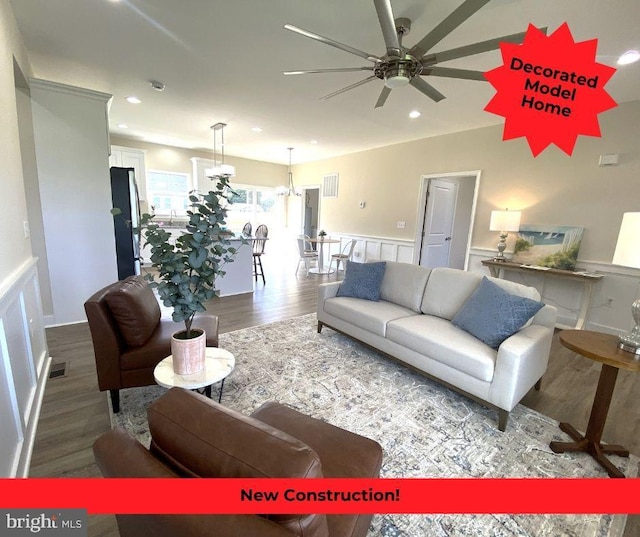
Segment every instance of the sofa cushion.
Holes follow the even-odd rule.
[[[452,323],[473,335],[491,347],[497,349],[503,341],[519,330],[545,305],[541,302],[509,293],[502,287],[484,277],[478,287],[465,303],[457,315],[453,318]]]
[[[421,311],[426,314],[433,315],[450,320],[456,315],[467,299],[478,286],[482,278],[481,274],[446,268],[436,268],[432,270],[426,286],[421,306]]]
[[[387,327],[387,339],[449,366],[483,381],[489,382],[493,380],[497,352],[472,335],[455,326],[449,321],[438,317],[427,315],[416,315],[390,322]]]
[[[404,317],[417,315],[416,313],[408,309],[386,301],[373,302],[368,300],[346,297],[336,297],[325,300],[324,307],[325,312],[340,319],[379,336],[385,337],[387,322]]]
[[[161,315],[161,310],[153,292],[141,276],[130,276],[106,294],[105,299],[123,337],[129,347],[138,347],[146,343],[158,325]]]
[[[364,263],[359,263],[347,261],[345,277],[338,290],[337,297],[350,297],[363,299],[373,301],[378,301],[380,296],[380,289],[385,270],[386,262]]]
[[[431,272],[429,268],[407,263],[391,262],[387,262],[380,290],[380,299],[386,301],[408,308],[416,312],[420,312],[421,303],[427,281]]]

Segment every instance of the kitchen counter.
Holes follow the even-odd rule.
[[[231,246],[237,249],[233,262],[224,265],[225,275],[217,278],[216,283],[216,288],[219,292],[219,296],[228,296],[253,292],[254,288],[253,272],[252,237],[245,237],[231,233],[228,239],[231,243]],[[185,223],[178,225],[175,223],[171,225],[163,225],[174,239],[181,235],[185,230]],[[142,269],[151,267],[150,261],[151,251],[151,247],[145,244],[142,250]],[[243,237],[248,243],[242,244]]]

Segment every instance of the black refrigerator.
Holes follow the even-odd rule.
[[[114,224],[118,277],[120,281],[128,276],[140,274],[140,208],[138,192],[134,168],[110,167],[112,199],[113,207],[121,210],[121,214],[114,216]]]

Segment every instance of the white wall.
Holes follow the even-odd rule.
[[[84,301],[96,291],[117,279],[116,259],[109,171],[108,162],[108,133],[106,115],[106,104],[110,96],[102,93],[32,79],[30,83],[37,165],[54,314],[47,320],[47,324],[62,324],[85,321]]]
[[[0,245],[0,477],[27,477],[42,397],[50,363],[46,342],[36,267],[30,240],[24,233],[24,222],[29,220],[25,190],[23,164],[34,157],[22,152],[18,102],[24,96],[16,89],[31,73],[31,68],[8,0],[0,0],[0,125],[0,146],[2,150],[2,165],[0,169],[0,220],[2,232]],[[28,146],[30,136],[26,128],[25,137]]]

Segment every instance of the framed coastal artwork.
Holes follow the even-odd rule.
[[[522,225],[517,235],[514,253],[512,261],[517,263],[535,265],[566,270],[575,270],[576,263],[584,228],[578,227],[547,225]]]

